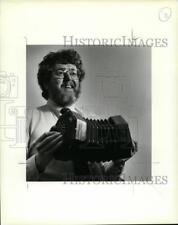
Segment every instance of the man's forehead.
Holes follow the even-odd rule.
[[[77,70],[76,66],[73,64],[55,64],[55,68],[58,69],[72,69]]]

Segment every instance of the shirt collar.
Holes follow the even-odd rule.
[[[47,104],[49,107],[54,113],[57,117],[61,114],[60,112],[63,107],[60,107],[57,105],[56,104],[53,100],[49,99],[48,98]],[[75,109],[74,105],[69,106],[71,107],[66,107],[73,111],[75,111]]]

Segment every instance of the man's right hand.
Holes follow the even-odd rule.
[[[45,133],[37,139],[33,145],[31,147],[33,152],[33,150],[35,150],[37,151],[35,159],[36,161],[36,165],[39,172],[43,172],[51,160],[52,160],[54,152],[58,150],[61,145],[62,145],[63,141],[61,133],[52,131]]]

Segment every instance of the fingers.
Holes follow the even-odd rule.
[[[48,155],[52,155],[53,154],[59,150],[63,142],[61,139],[60,141],[57,141],[59,142],[55,144],[52,148],[48,149],[45,151],[43,152]]]
[[[54,132],[50,135],[48,135],[43,138],[38,145],[38,149],[44,148],[42,147],[46,145],[49,143],[57,137],[59,137],[60,134],[56,132]]]
[[[125,164],[126,159],[117,159],[113,161],[115,166],[119,167],[123,167]]]
[[[131,153],[131,157],[138,151],[137,146],[137,142],[133,141],[132,140],[132,145],[133,145]]]
[[[64,141],[59,141],[56,145],[53,150],[53,153],[57,151],[57,149],[58,151],[61,146],[63,142]]]
[[[37,146],[38,151],[43,152],[49,151],[53,151],[53,149],[57,148],[55,147],[59,145],[60,142],[61,144],[62,139],[62,135],[58,133],[56,133],[54,134],[50,136],[49,136],[42,141],[38,147]]]
[[[38,140],[39,142],[43,140],[48,137],[50,137],[50,136],[55,134],[59,134],[59,133],[52,131],[54,132],[46,132],[42,135],[40,136]]]
[[[51,136],[52,135],[58,133],[56,132],[52,131],[54,132],[48,132],[42,133],[44,134],[40,136],[31,146],[31,148],[39,146],[41,141],[42,141],[46,138]]]

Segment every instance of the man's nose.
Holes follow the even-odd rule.
[[[70,81],[71,79],[71,77],[69,71],[66,71],[64,74],[64,81]]]

